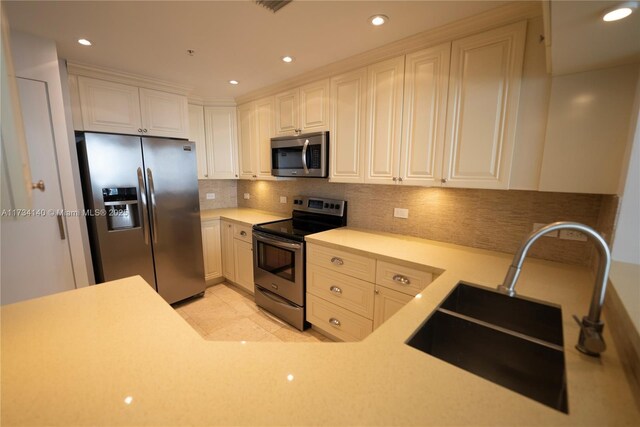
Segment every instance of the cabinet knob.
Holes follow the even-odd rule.
[[[373,292],[377,295],[379,294],[379,290],[377,289]]]
[[[330,291],[336,294],[342,294],[342,289],[335,285],[330,287]]]
[[[257,178],[257,175],[252,175],[253,178]]]
[[[335,318],[331,318],[330,317],[329,322],[332,326],[339,327],[341,326],[341,322],[337,319]]]
[[[395,183],[397,181],[397,177],[393,177],[392,179]]]
[[[241,231],[240,234],[241,236],[245,236],[248,234],[244,231]]]
[[[238,175],[236,173],[235,177],[238,178]]]
[[[447,182],[447,179],[446,178],[442,178],[440,181],[442,182],[440,183],[444,183],[443,184]]]
[[[403,178],[402,177],[398,177],[398,181],[401,182],[403,181]]]
[[[138,128],[138,132],[141,133],[143,132],[142,128]]]
[[[333,257],[330,262],[335,265],[336,265],[340,266],[344,264],[344,262],[341,258],[337,257]]]
[[[147,129],[145,129],[147,128],[143,129],[143,133],[147,133]]]
[[[205,172],[204,177],[208,177],[208,174],[206,173]]]

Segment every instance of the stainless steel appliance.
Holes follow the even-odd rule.
[[[195,151],[194,143],[184,140],[92,133],[77,133],[76,138],[82,175],[85,205],[92,215],[87,216],[94,269],[97,283],[140,274],[170,304],[202,292],[205,288]]]
[[[347,225],[347,201],[298,196],[294,198],[294,208],[291,219],[255,225],[253,229],[253,241],[255,296],[256,304],[300,330],[304,330],[306,326],[304,309],[305,303],[305,236],[315,233]]]
[[[294,136],[288,136],[273,138],[271,140],[272,158],[272,175],[283,177],[307,177],[324,178],[328,176],[329,132],[318,132]]]

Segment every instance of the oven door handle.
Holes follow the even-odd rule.
[[[305,174],[309,174],[309,170],[307,166],[307,150],[309,145],[309,141],[307,138],[304,143],[301,155],[302,159],[302,163]]]
[[[287,249],[299,249],[303,246],[299,243],[290,243],[271,238],[264,234],[254,231],[254,236],[256,239],[258,241],[270,244],[277,247]]]

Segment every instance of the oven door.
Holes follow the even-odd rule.
[[[304,244],[264,233],[253,231],[254,280],[256,284],[300,306],[304,305]]]

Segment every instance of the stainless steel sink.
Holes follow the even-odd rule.
[[[517,297],[513,298],[489,289],[460,282],[432,315],[421,326],[407,342],[410,346],[562,412],[568,413],[564,352],[562,344],[562,325],[561,308]]]

